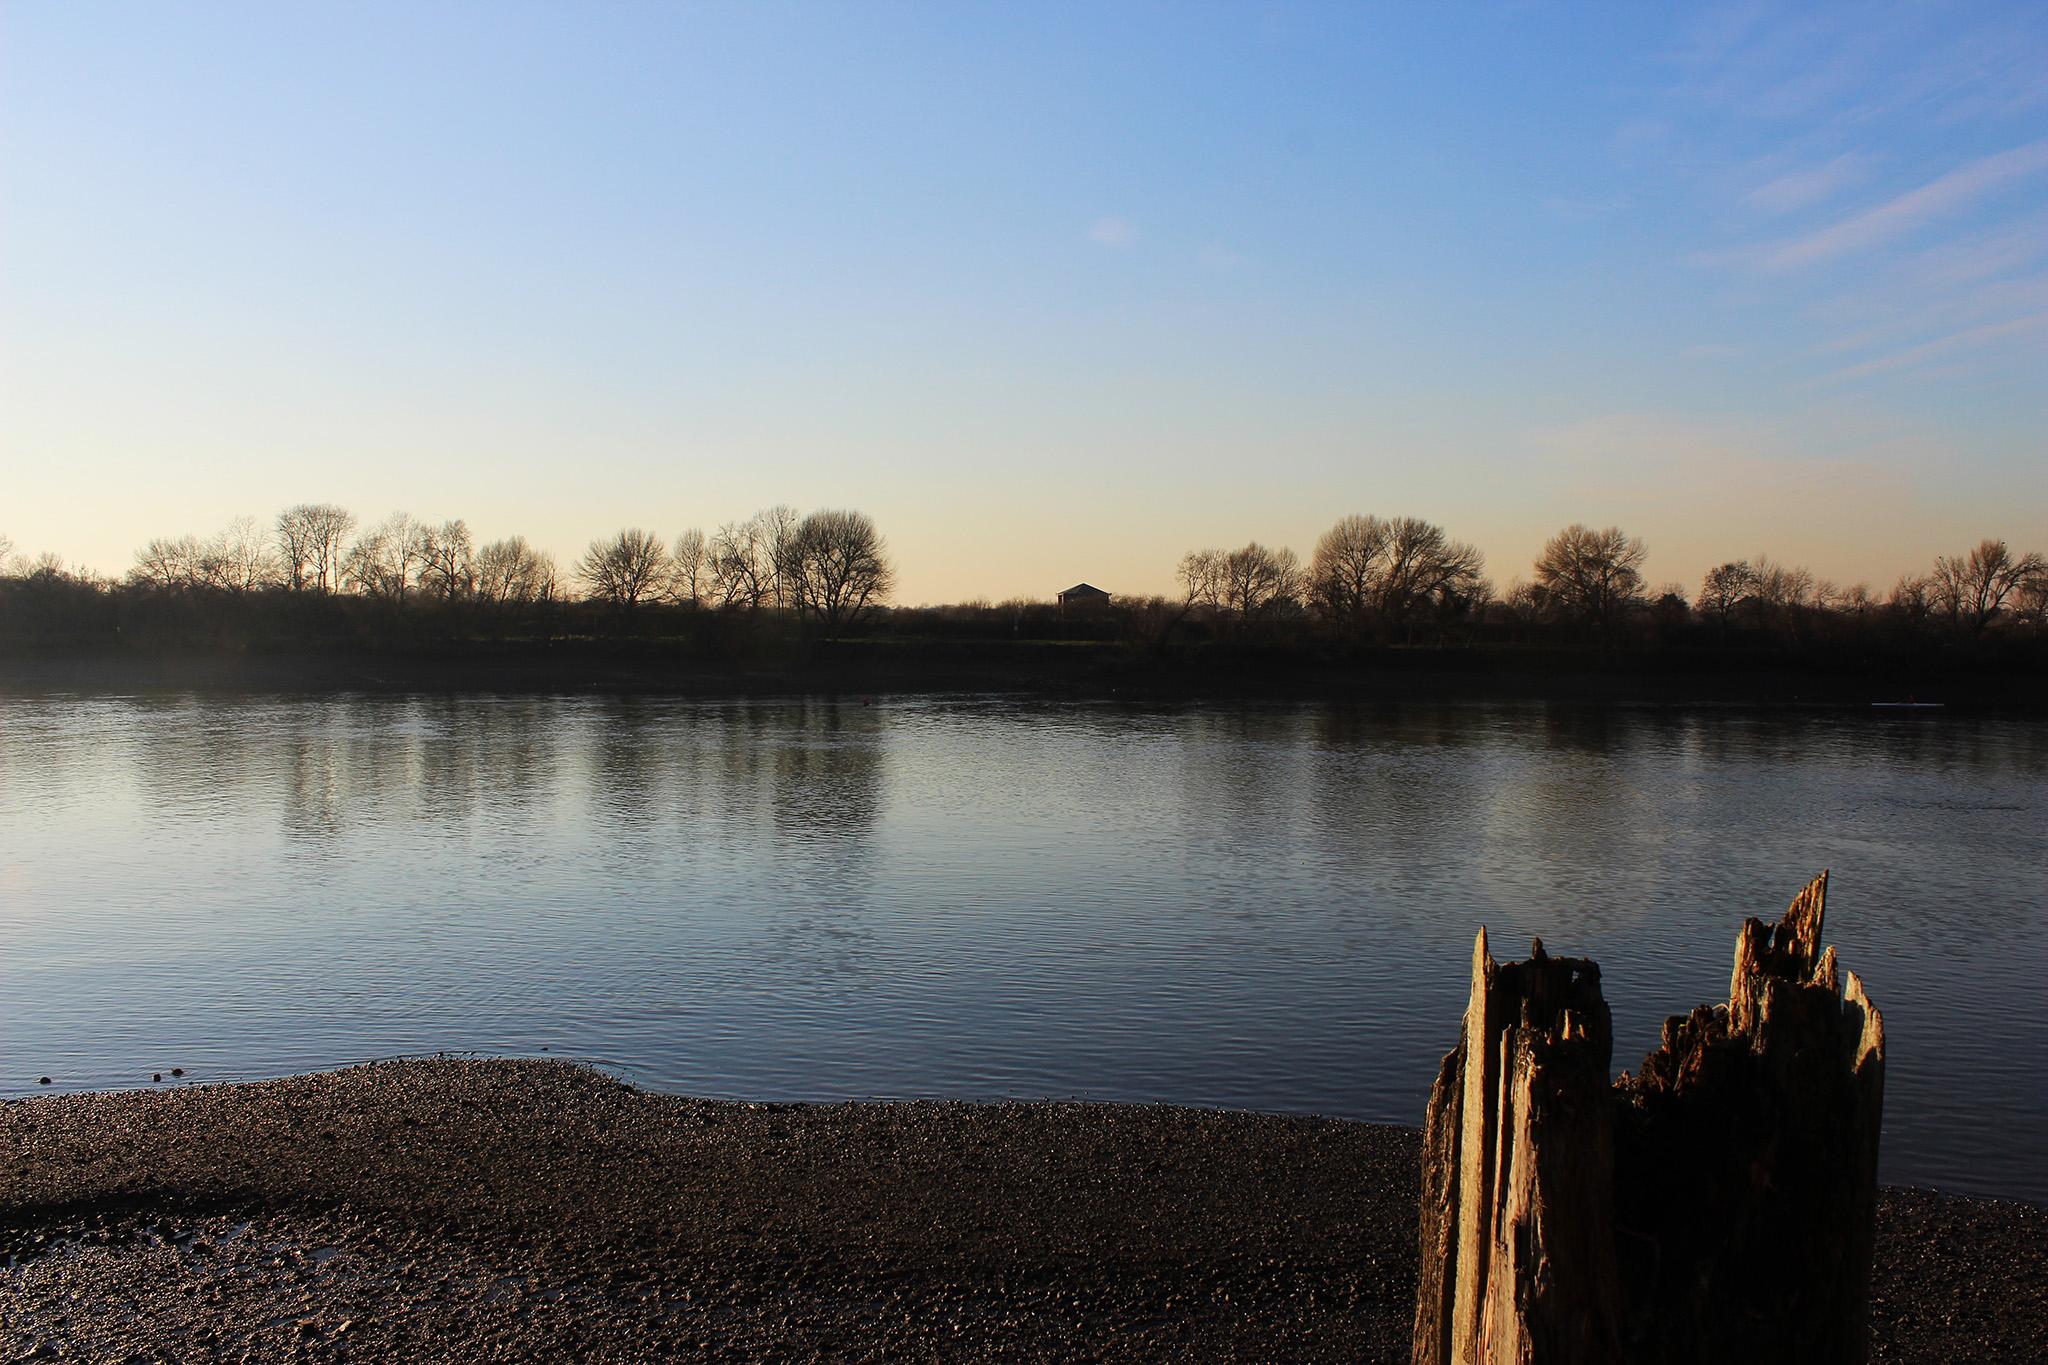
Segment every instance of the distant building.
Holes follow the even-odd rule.
[[[1111,602],[1111,594],[1084,582],[1059,593],[1057,599],[1062,617],[1082,617],[1100,615],[1106,612]]]

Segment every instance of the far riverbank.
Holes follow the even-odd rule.
[[[1051,1104],[732,1104],[652,1094],[559,1062],[438,1060],[388,1063],[270,1082],[40,1097],[0,1104],[1,1322],[28,1359],[485,1359],[1404,1360],[1415,1279],[1416,1133],[1405,1129],[1321,1119],[1146,1106]],[[2034,1206],[1889,1189],[1880,1198],[1873,1360],[2037,1360],[2048,1346],[2048,1213]]]
[[[1206,700],[1541,701],[1577,704],[1840,707],[1919,701],[1958,711],[2048,715],[2041,671],[2023,658],[2000,660],[1928,654],[1635,651],[1480,646],[1456,648],[1258,649],[1212,645],[1161,652],[1090,640],[956,640],[883,639],[767,642],[738,653],[707,652],[672,641],[561,639],[318,651],[14,651],[0,658],[0,694],[64,692],[643,694],[689,696],[838,696],[985,693],[1151,704]]]

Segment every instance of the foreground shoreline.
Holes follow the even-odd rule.
[[[0,1105],[0,1323],[9,1359],[418,1359],[1404,1360],[1415,1285],[1416,1133],[1336,1120],[1149,1106],[937,1103],[741,1104],[646,1093],[590,1070],[554,1061],[411,1060],[265,1082],[33,1097]],[[1880,1192],[1873,1360],[2035,1360],[2048,1353],[2048,1209],[1891,1188]]]

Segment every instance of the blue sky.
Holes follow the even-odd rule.
[[[1301,551],[1345,512],[1425,515],[1480,545],[1503,588],[1564,523],[1620,524],[1650,542],[1650,577],[1693,585],[1712,562],[1759,553],[1876,586],[1990,533],[2048,549],[2048,8],[2039,5],[1659,6],[1071,5],[8,4],[0,10],[0,534],[112,573],[152,534],[206,531],[304,499],[468,520],[482,538],[520,531],[563,556],[629,522],[672,535],[780,503],[863,507],[892,539],[908,601],[1048,594],[1082,577],[1117,591],[1163,591],[1183,550],[1259,539]]]

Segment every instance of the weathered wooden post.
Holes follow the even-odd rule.
[[[1738,936],[1729,1003],[1666,1020],[1662,1044],[1635,1076],[1607,1082],[1612,1033],[1594,962],[1546,956],[1539,940],[1528,962],[1494,964],[1483,929],[1475,945],[1472,992],[1458,1045],[1447,1056],[1429,1103],[1423,1156],[1420,1277],[1412,1354],[1415,1365],[1485,1365],[1492,1362],[1860,1362],[1865,1358],[1884,1042],[1882,1020],[1854,974],[1840,974],[1832,949],[1820,948],[1827,875],[1805,888],[1774,930],[1752,918]]]
[[[1483,929],[1474,946],[1472,990],[1459,1043],[1446,1058],[1431,1097],[1425,1135],[1421,1224],[1423,1256],[1413,1351],[1415,1365],[1460,1365],[1480,1361],[1557,1360],[1598,1364],[1620,1360],[1620,1307],[1611,1233],[1612,1119],[1608,1088],[1612,1028],[1596,965],[1589,960],[1548,957],[1537,940],[1529,962],[1494,964]]]

